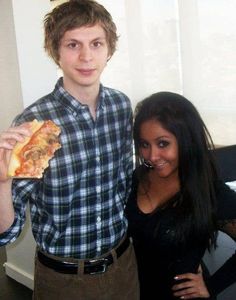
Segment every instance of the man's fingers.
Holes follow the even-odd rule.
[[[9,129],[8,131],[3,132],[0,136],[0,148],[12,149],[16,142],[24,142],[25,138],[29,136],[30,136],[30,132],[26,129],[23,129],[19,131],[13,131]]]

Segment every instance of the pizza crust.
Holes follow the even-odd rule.
[[[8,169],[8,175],[9,177],[13,177],[15,174],[15,170],[20,167],[20,165],[19,154],[25,145],[30,141],[31,137],[30,135],[29,137],[25,137],[25,138],[24,142],[20,143],[21,142],[16,143],[16,144],[12,152]],[[40,129],[43,124],[43,122],[40,122],[35,119],[31,122],[30,123],[30,130],[32,131],[32,135],[39,129]]]

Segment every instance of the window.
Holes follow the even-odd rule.
[[[134,106],[141,99],[154,92],[166,90],[181,93],[194,103],[201,114],[213,138],[216,145],[229,145],[235,143],[236,135],[236,51],[236,19],[234,15],[236,8],[236,0],[230,0],[226,1],[222,0],[123,0],[116,1],[112,0],[98,0],[111,14],[117,26],[120,37],[117,51],[109,62],[109,66],[105,71],[102,77],[103,84],[122,90],[129,96]],[[52,3],[62,2],[58,0]]]

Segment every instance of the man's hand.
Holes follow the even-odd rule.
[[[5,181],[9,179],[7,176],[8,167],[12,150],[17,142],[23,142],[25,138],[26,137],[31,135],[31,132],[28,127],[27,123],[25,123],[21,125],[16,127],[11,127],[7,130],[1,133],[0,136],[0,181]]]

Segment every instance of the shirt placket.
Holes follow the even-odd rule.
[[[95,152],[95,164],[96,184],[95,189],[97,197],[96,198],[97,201],[96,206],[95,216],[96,220],[96,226],[97,236],[96,243],[97,255],[101,255],[102,239],[102,234],[101,230],[102,226],[102,217],[101,213],[102,211],[102,185],[101,178],[102,168],[100,156],[99,134],[99,132],[97,126],[95,126],[94,129]]]

